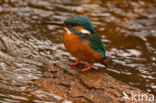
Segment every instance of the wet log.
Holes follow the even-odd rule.
[[[40,94],[40,92],[36,93],[36,91],[40,90],[45,91],[50,94],[52,94],[52,98],[47,96],[47,100],[50,101],[58,103],[63,103],[61,102],[67,103],[64,101],[73,101],[71,102],[66,102],[69,103],[149,103],[149,101],[151,101],[150,103],[156,103],[151,99],[156,98],[156,97],[146,92],[115,79],[107,74],[102,70],[97,70],[93,69],[85,72],[82,72],[79,70],[85,66],[76,66],[72,67],[68,64],[65,62],[61,62],[54,64],[53,67],[49,68],[40,79],[35,82],[33,86],[29,89],[27,90],[31,90],[35,87],[35,91],[32,92],[32,94],[36,95]],[[140,96],[145,95],[143,98]],[[135,98],[133,97],[131,96],[135,96]]]

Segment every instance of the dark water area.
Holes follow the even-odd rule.
[[[94,67],[96,69],[101,69],[105,72],[117,79],[124,82],[156,95],[156,1],[152,0],[145,0],[147,1],[139,0],[77,0],[79,1],[73,0],[0,0],[0,102],[2,103],[19,102],[17,101],[26,102],[47,102],[45,101],[40,101],[39,97],[31,96],[29,92],[25,92],[25,89],[31,85],[35,80],[41,77],[44,71],[51,65],[56,62],[63,60],[75,60],[65,49],[62,43],[62,35],[63,29],[53,26],[46,26],[41,24],[40,22],[45,21],[50,21],[63,22],[64,19],[70,16],[79,15],[86,16],[90,18],[97,32],[105,45],[107,53],[109,67],[107,68],[99,64],[95,64]]]

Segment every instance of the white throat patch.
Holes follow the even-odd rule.
[[[91,33],[91,32],[85,29],[83,29],[79,32],[90,35]],[[71,32],[68,28],[64,27],[64,28],[69,35],[71,34]]]
[[[71,32],[68,28],[64,27],[64,29],[68,32],[66,33],[71,34]]]

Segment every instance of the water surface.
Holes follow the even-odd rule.
[[[45,21],[50,21],[63,22],[64,19],[70,16],[79,15],[86,16],[90,18],[97,32],[101,38],[106,48],[109,66],[110,67],[106,68],[98,64],[93,65],[95,69],[101,69],[105,72],[117,79],[144,90],[156,95],[156,26],[156,2],[153,0],[147,2],[139,0],[115,0],[117,1],[112,0],[108,1],[102,0],[78,0],[80,1],[72,0],[65,1],[57,0],[30,0],[32,1],[24,0],[1,0],[0,3],[0,102],[4,103],[7,102],[16,102],[20,101],[27,102],[41,102],[39,98],[30,95],[29,93],[25,92],[25,88],[29,87],[35,80],[41,77],[43,72],[52,64],[59,61],[64,60],[76,60],[68,54],[66,51],[62,43],[62,35],[63,29],[53,26],[46,26],[39,23]]]

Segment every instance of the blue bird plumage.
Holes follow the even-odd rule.
[[[86,61],[89,63],[88,67],[81,70],[82,71],[86,71],[90,69],[92,64],[98,62],[104,64],[106,67],[107,65],[105,61],[106,57],[106,53],[105,48],[100,38],[96,32],[91,22],[87,17],[81,16],[73,16],[66,19],[65,19],[64,23],[44,23],[46,24],[55,25],[59,26],[64,27],[63,40],[64,45],[67,50],[70,54],[78,59],[78,61],[70,65],[72,66],[77,65],[79,64],[79,60]]]

